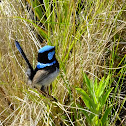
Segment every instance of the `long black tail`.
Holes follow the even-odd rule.
[[[28,65],[28,67],[32,70],[30,71],[34,71],[33,68],[30,63],[25,54],[20,45],[18,41],[15,40],[15,44],[18,50],[22,56],[25,60]]]

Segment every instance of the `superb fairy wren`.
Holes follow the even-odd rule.
[[[43,90],[45,86],[48,86],[57,76],[59,72],[59,64],[56,58],[55,57],[55,46],[48,46],[50,45],[45,46],[39,50],[38,55],[38,62],[36,67],[34,70],[30,63],[21,47],[18,41],[15,41],[16,46],[19,51],[20,52],[22,56],[25,60],[28,66],[28,71],[27,73],[29,81],[33,87]]]

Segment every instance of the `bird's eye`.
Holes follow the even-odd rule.
[[[55,53],[55,51],[51,51],[53,52],[49,52],[48,54],[48,58],[50,61],[53,57]]]

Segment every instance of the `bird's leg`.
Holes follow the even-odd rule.
[[[57,102],[57,99],[55,98],[51,95],[45,91],[45,87],[43,86],[42,85],[41,90],[40,92],[45,96],[51,98],[56,102]]]
[[[48,94],[48,95],[52,93],[52,84],[48,85],[50,86],[47,86],[46,90]]]

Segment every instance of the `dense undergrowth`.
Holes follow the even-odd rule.
[[[73,0],[67,1],[69,0],[45,0],[41,3],[36,0],[35,1],[29,0],[24,1],[22,0],[2,0],[0,3],[0,125],[12,125],[35,126],[50,125],[63,126],[67,125],[78,126],[87,125],[91,126],[118,125],[126,125],[126,102],[125,104],[126,96],[126,50],[126,7],[125,0],[100,0],[90,1],[78,0],[76,2]],[[56,98],[57,98],[58,102],[53,101],[49,98],[44,96],[38,91],[29,87],[27,84],[27,78],[25,73],[27,66],[16,48],[14,43],[15,39],[19,41],[23,49],[34,68],[36,67],[38,49],[46,44],[56,46],[56,56],[60,66],[60,73],[56,80],[52,84],[52,88],[49,93]]]

